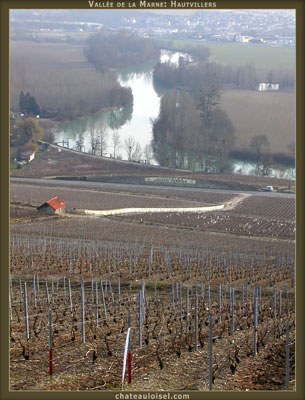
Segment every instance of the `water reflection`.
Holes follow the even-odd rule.
[[[141,159],[144,160],[146,156],[144,149],[151,143],[152,137],[152,131],[151,120],[157,117],[159,113],[160,102],[160,98],[164,90],[161,86],[157,85],[152,79],[153,71],[156,62],[152,61],[135,67],[123,69],[116,73],[116,77],[121,85],[132,89],[133,97],[133,104],[117,109],[99,113],[80,119],[63,123],[60,127],[57,137],[57,142],[69,141],[69,148],[76,148],[79,139],[83,137],[82,151],[110,156],[114,156],[128,160],[129,156],[131,137],[141,148],[142,152]],[[247,175],[255,175],[255,165],[248,163],[231,160],[234,173],[241,173]],[[160,59],[161,62],[169,62],[178,64],[180,57],[189,58],[187,54],[178,52],[170,52],[162,49]],[[272,176],[294,179],[295,168],[273,168]],[[115,137],[118,142],[116,146],[114,143]]]
[[[231,160],[232,165],[234,174],[251,175],[256,175],[257,171],[257,165],[254,163]],[[286,179],[293,180],[295,179],[295,168],[282,166],[274,166],[270,171],[270,176],[282,179]]]
[[[111,149],[113,144],[111,139],[114,131],[118,132],[120,139],[120,144],[116,156],[122,157],[123,159],[127,159],[127,152],[125,142],[129,137],[133,137],[138,144],[143,148],[151,141],[152,135],[150,119],[154,118],[158,115],[160,102],[158,94],[155,91],[152,84],[152,73],[155,63],[150,63],[133,70],[122,70],[117,75],[117,79],[122,86],[131,88],[133,95],[133,103],[125,107],[107,112],[102,112],[79,120],[71,121],[62,124],[59,131],[57,141],[69,140],[69,146],[75,148],[77,138],[81,132],[84,134],[84,147],[87,153],[92,149],[88,126],[91,120],[104,122],[109,130],[107,148]]]
[[[114,130],[119,135],[120,143],[116,155],[124,159],[128,158],[127,142],[131,136],[143,149],[152,141],[152,132],[151,119],[156,118],[159,112],[160,100],[162,93],[162,89],[153,84],[152,73],[157,60],[130,68],[125,68],[115,73],[120,85],[132,88],[133,98],[133,103],[123,108],[99,113],[80,119],[63,123],[60,127],[57,137],[57,141],[60,142],[69,140],[69,147],[75,148],[80,135],[83,135],[83,149],[87,152],[92,152],[92,122],[105,126],[106,124],[108,131],[107,147],[109,150],[113,147],[112,138]],[[167,62],[178,63],[180,57],[188,58],[186,54],[161,50],[160,62]],[[107,153],[110,155],[111,151]]]
[[[125,84],[129,82],[128,81],[136,79],[144,76],[145,77],[147,82],[150,83],[151,81],[151,75],[153,70],[156,63],[156,61],[151,61],[151,62],[143,64],[139,66],[132,68],[131,67],[122,69],[118,72],[117,71],[116,75],[120,82],[125,82],[124,86],[129,86]]]

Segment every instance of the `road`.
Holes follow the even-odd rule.
[[[295,194],[289,193],[266,192],[252,191],[238,191],[218,189],[191,188],[187,187],[169,186],[147,185],[124,184],[118,183],[90,182],[91,181],[76,181],[64,180],[48,179],[44,178],[40,179],[26,178],[17,178],[11,177],[9,182],[16,183],[26,183],[55,185],[58,186],[70,187],[95,188],[128,188],[132,187],[145,188],[154,188],[160,190],[164,189],[168,190],[169,189],[174,190],[197,191],[211,193],[223,193],[230,194],[234,195],[243,193],[250,194],[258,196],[279,197],[291,198],[295,198]]]

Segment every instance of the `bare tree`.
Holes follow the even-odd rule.
[[[143,151],[143,155],[145,159],[147,164],[150,164],[153,159],[154,158],[152,145],[150,143],[146,145],[145,144]]]
[[[254,150],[256,154],[258,159],[260,158],[263,148],[267,149],[270,145],[268,139],[265,135],[256,135],[251,138],[251,140],[249,146],[252,150]]]
[[[132,154],[132,160],[135,161],[140,161],[142,154],[142,152],[140,144],[137,141],[136,144]]]
[[[48,121],[46,121],[43,126],[44,128],[44,133],[43,140],[49,143],[54,143],[56,139],[56,135],[59,131],[59,128],[54,124]]]
[[[128,160],[131,161],[139,161],[141,158],[141,147],[139,143],[137,142],[136,142],[134,138],[130,136],[129,135],[127,139],[125,139],[125,141],[124,146],[128,156]]]
[[[97,130],[98,140],[98,146],[100,150],[100,156],[102,156],[106,154],[107,148],[108,147],[107,145],[108,133],[107,126],[104,120],[100,120],[98,126]]]
[[[261,154],[260,160],[261,162],[259,170],[261,176],[270,176],[272,169],[273,158],[272,158],[271,154],[267,153],[262,155]]]
[[[113,152],[113,156],[115,159],[116,155],[116,151],[121,147],[121,142],[119,132],[115,130],[113,130],[112,135]]]
[[[129,136],[125,139],[124,146],[127,153],[128,159],[130,162],[132,159],[132,154],[134,150],[136,143],[135,139],[131,136]]]
[[[84,145],[84,136],[83,132],[80,132],[78,136],[78,138],[76,142],[75,147],[77,151],[81,152]]]
[[[88,122],[87,126],[90,134],[90,138],[91,150],[92,154],[96,154],[97,147],[98,145],[98,141],[96,127],[96,121],[95,121],[92,119],[91,118]]]

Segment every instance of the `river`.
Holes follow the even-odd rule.
[[[145,147],[152,141],[152,129],[151,120],[157,117],[159,113],[160,101],[161,93],[154,87],[152,76],[155,62],[151,62],[144,65],[136,67],[131,70],[120,70],[117,74],[117,79],[121,85],[132,89],[133,97],[133,105],[131,106],[108,112],[102,112],[83,118],[63,123],[59,126],[59,130],[57,134],[56,141],[71,148],[75,148],[80,132],[84,134],[84,140],[82,151],[90,153],[92,152],[90,129],[95,131],[95,136],[99,138],[99,130],[102,126],[106,126],[106,151],[103,151],[103,155],[124,159],[128,159],[128,138],[133,138],[139,145],[142,151],[140,159],[144,162],[147,157],[144,151]],[[234,173],[253,174],[255,165],[250,163],[231,160]],[[188,57],[187,54],[162,50],[160,60],[162,62],[170,61],[173,63],[178,63],[179,56]],[[290,179],[294,178],[295,171],[291,168],[275,168],[272,169],[272,176],[286,178]],[[114,131],[118,134],[120,144],[115,148],[113,145],[113,135]],[[155,163],[153,159],[150,163]]]
[[[151,119],[158,117],[160,102],[160,93],[158,94],[153,87],[152,76],[155,63],[148,63],[131,71],[125,70],[120,71],[117,75],[117,79],[121,85],[132,89],[133,97],[133,107],[129,107],[109,112],[103,112],[84,118],[61,124],[56,140],[60,142],[69,140],[69,147],[74,148],[80,131],[84,131],[84,146],[83,151],[90,152],[91,150],[90,130],[89,125],[95,122],[97,129],[100,124],[106,124],[108,128],[107,141],[107,151],[106,155],[113,156],[113,152],[112,136],[114,130],[118,132],[121,145],[116,151],[116,156],[127,160],[127,153],[125,141],[132,136],[136,142],[138,142],[142,149],[151,142],[152,136],[152,132]],[[177,62],[181,53],[173,53],[162,51],[160,62],[171,60],[171,62]]]

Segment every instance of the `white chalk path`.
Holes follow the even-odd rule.
[[[231,209],[235,208],[238,203],[251,195],[247,194],[242,194],[235,197],[230,200],[224,204],[219,205],[215,206],[195,207],[181,208],[144,208],[127,208],[108,210],[83,210],[85,214],[90,215],[99,216],[120,215],[124,214],[149,213],[157,213],[180,212],[209,212],[218,210]]]

